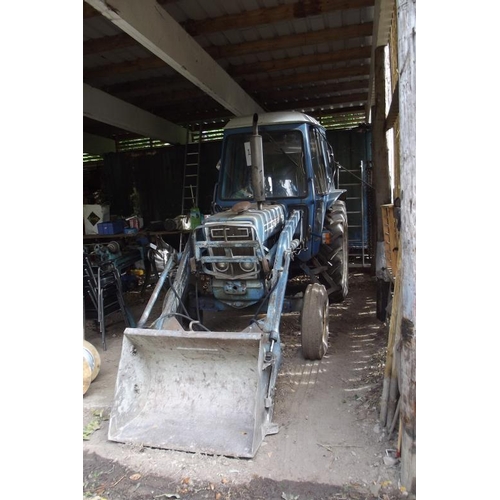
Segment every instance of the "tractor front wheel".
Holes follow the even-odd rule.
[[[328,345],[329,327],[329,318],[328,309],[329,305],[328,296],[326,289],[323,285],[315,283],[308,285],[304,294],[303,304],[301,316],[301,333],[302,351],[305,358],[309,360],[318,360],[322,359],[327,350]]]

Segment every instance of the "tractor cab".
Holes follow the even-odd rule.
[[[303,136],[301,130],[261,130],[263,149],[264,176],[266,200],[303,197],[307,194],[306,172]],[[247,133],[235,133],[228,136],[225,144],[222,173],[220,185],[220,199],[225,200],[232,200],[253,199],[253,192],[251,178],[251,161],[250,144],[251,132]]]

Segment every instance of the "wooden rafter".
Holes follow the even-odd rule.
[[[344,115],[348,115],[350,114],[364,116],[364,106],[350,106],[348,107],[340,107],[332,109],[328,109],[316,110],[307,114],[316,118],[327,116],[335,116],[339,117]]]
[[[105,91],[114,95],[121,96],[136,92],[138,96],[128,100],[134,101],[136,99],[149,105],[160,104],[166,104],[171,100],[180,101],[201,97],[204,93],[195,86],[186,86],[185,80],[177,77],[172,78],[164,77],[156,77],[123,83],[101,88]],[[349,81],[330,81],[318,85],[310,84],[306,82],[294,88],[288,89],[273,90],[268,87],[251,91],[258,102],[267,102],[298,98],[305,94],[315,96],[348,91],[356,91],[368,89],[369,80],[365,77]],[[147,96],[141,97],[141,91],[147,92]]]
[[[199,120],[208,120],[212,118],[224,119],[231,116],[227,111],[204,99],[199,99],[188,102],[184,102],[181,107],[178,103],[171,103],[165,106],[156,107],[152,109],[155,114],[176,122]],[[353,94],[349,95],[330,96],[308,99],[283,101],[278,103],[274,103],[265,107],[266,111],[289,111],[294,110],[315,109],[310,112],[320,112],[325,109],[329,112],[333,109],[348,109],[351,103],[364,104],[367,98],[367,94]]]
[[[352,25],[336,28],[332,28],[306,33],[289,35],[267,39],[263,39],[239,44],[230,44],[219,46],[212,45],[205,48],[206,52],[215,59],[219,59],[265,52],[274,50],[292,48],[331,41],[346,40],[352,38],[368,37],[372,35],[373,23],[368,22],[366,23]],[[125,37],[121,34],[86,41],[83,45],[83,50],[85,55],[94,54],[137,45],[137,42],[130,36]]]
[[[105,86],[101,89],[114,95],[121,95],[131,93],[139,93],[146,92],[149,94],[153,91],[157,91],[161,92],[167,89],[174,91],[181,91],[192,88],[197,89],[199,88],[187,81],[180,75],[176,74],[171,76],[163,76],[129,81]]]
[[[350,81],[343,81],[339,82],[331,81],[327,84],[319,85],[300,86],[300,87],[275,91],[260,91],[255,93],[255,97],[260,101],[264,103],[289,99],[297,99],[306,95],[313,97],[316,97],[322,95],[331,95],[337,92],[363,90],[368,89],[368,84],[369,80],[367,78]]]
[[[358,66],[353,66],[336,68],[329,70],[310,72],[297,73],[292,75],[273,78],[266,78],[251,82],[241,82],[242,86],[249,92],[251,92],[268,89],[274,89],[282,87],[286,87],[297,86],[301,84],[321,81],[336,80],[342,78],[356,77],[369,75],[369,65],[360,65]]]
[[[146,70],[165,67],[168,67],[165,62],[156,56],[152,56],[153,57],[138,58],[134,60],[103,66],[88,70],[84,70],[83,75],[84,79],[87,80],[121,74],[134,73],[142,70]]]
[[[257,62],[250,65],[229,66],[227,69],[228,74],[235,78],[244,76],[296,68],[321,65],[347,61],[354,61],[362,59],[369,59],[371,51],[370,47],[355,47],[357,48],[348,49],[332,52],[288,58],[275,59],[268,61]],[[99,78],[118,74],[122,74],[157,68],[166,66],[164,62],[156,56],[153,56],[104,66],[90,70],[84,71],[84,79]]]
[[[279,37],[268,38],[239,44],[231,44],[219,46],[210,46],[205,48],[206,52],[216,59],[226,58],[273,51],[316,44],[355,38],[367,37],[372,35],[373,23],[368,22],[360,24],[350,25],[335,28],[331,28],[304,33],[296,33]]]
[[[311,16],[342,10],[367,7],[373,7],[375,0],[303,0],[292,3],[266,8],[262,8],[239,13],[221,16],[216,18],[200,20],[189,20],[182,25],[192,36],[223,31],[229,29],[240,29],[247,28],[294,19],[299,19]]]
[[[248,64],[244,64],[236,66],[231,66],[227,69],[228,73],[235,77],[252,74],[265,73],[301,67],[313,66],[325,64],[331,64],[337,62],[371,58],[371,47],[357,47],[354,48],[331,52],[288,58],[275,59]]]
[[[116,35],[101,37],[88,40],[83,43],[83,56],[98,54],[120,49],[126,48],[137,45],[136,41],[126,33]]]
[[[293,100],[284,101],[266,105],[270,111],[291,110],[295,110],[313,108],[322,108],[340,104],[359,103],[364,103],[367,98],[367,93],[359,93],[357,94],[348,94],[336,96],[325,96],[308,99]]]
[[[275,91],[262,91],[253,93],[255,99],[267,107],[277,103],[302,99],[307,96],[311,99],[337,97],[339,92],[368,90],[368,79],[351,81],[331,82],[327,85],[302,87]],[[128,99],[131,103],[147,108],[153,108],[157,106],[167,106],[171,104],[177,104],[195,99],[201,98],[205,95],[202,91],[196,88],[170,90],[166,92],[162,92],[145,96],[138,96]],[[366,100],[367,95],[365,92],[363,100]],[[350,93],[345,99],[352,97]],[[147,88],[147,82],[143,83]]]

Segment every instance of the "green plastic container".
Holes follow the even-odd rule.
[[[201,225],[201,214],[199,209],[195,207],[193,207],[190,211],[190,229],[194,229],[200,225]]]

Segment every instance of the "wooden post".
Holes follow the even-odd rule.
[[[401,247],[402,265],[399,273],[401,280],[401,360],[399,379],[400,383],[401,403],[400,413],[402,425],[401,458],[401,484],[411,493],[416,493],[416,329],[416,0],[397,0],[398,12],[398,37],[400,124],[401,195]]]
[[[378,207],[391,202],[389,171],[388,144],[387,146],[385,123],[387,106],[386,92],[385,57],[385,46],[375,49],[375,101],[372,132],[373,157],[374,169],[373,173],[374,177],[373,181],[375,189],[375,194],[377,210],[377,241],[383,242],[383,235],[380,209]]]
[[[398,257],[396,269],[395,286],[392,304],[392,312],[390,320],[387,351],[382,391],[380,412],[379,419],[380,424],[384,427],[391,424],[387,420],[389,404],[391,384],[393,384],[394,372],[394,366],[395,362],[394,357],[394,349],[396,341],[399,324],[399,319],[401,288],[399,277],[397,275],[400,264],[401,254],[398,254]]]
[[[385,204],[389,204],[391,200],[389,173],[389,164],[385,125],[387,104],[386,97],[385,53],[385,46],[375,49],[375,71],[374,75],[375,83],[375,105],[373,109],[372,142],[373,169],[376,207],[377,219],[376,223],[377,227],[377,242],[383,242],[383,237],[381,215],[379,207]]]

